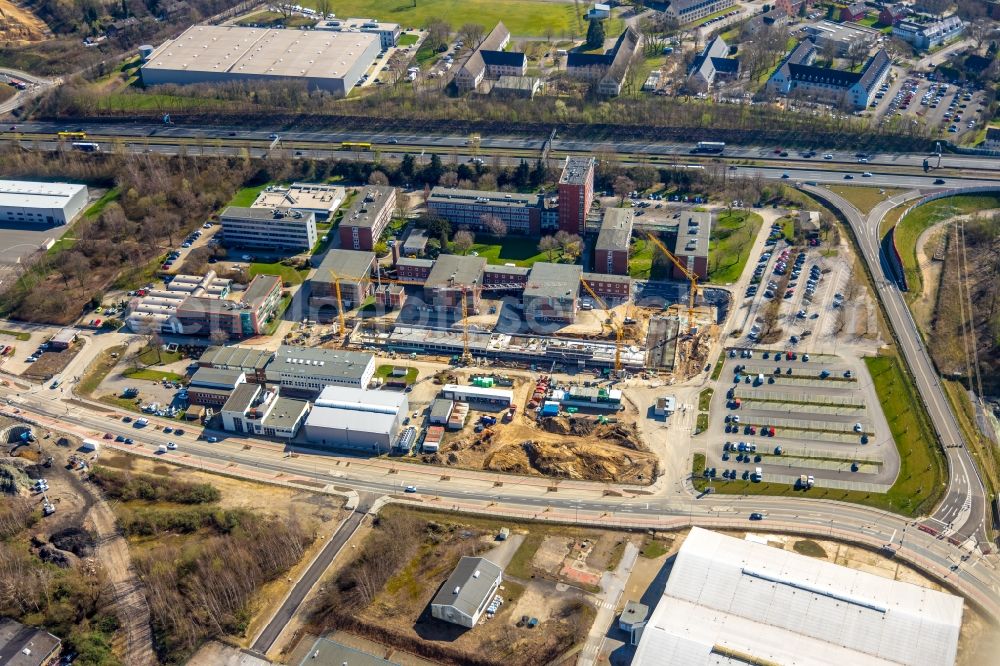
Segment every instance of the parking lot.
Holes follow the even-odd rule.
[[[899,468],[898,455],[863,363],[830,355],[748,348],[728,349],[722,376],[726,390],[717,392],[712,400],[709,430],[705,433],[706,467],[720,480],[765,481],[798,485],[884,492],[893,483]]]
[[[876,312],[867,293],[852,281],[853,256],[845,242],[833,247],[807,242],[805,246],[791,246],[782,236],[777,222],[756,264],[743,297],[746,312],[739,335],[727,350],[719,388],[712,397],[708,430],[703,434],[707,470],[719,481],[765,481],[810,486],[883,492],[893,483],[899,469],[899,457],[862,358],[878,347]]]
[[[880,88],[872,105],[883,120],[896,116],[909,116],[916,121],[921,120],[950,139],[955,139],[965,132],[976,130],[981,120],[982,113],[985,108],[984,92],[974,88],[973,84],[959,85],[933,81],[911,76],[891,86],[887,83]]]

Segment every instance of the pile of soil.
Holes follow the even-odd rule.
[[[610,443],[595,443],[569,440],[559,441],[545,441],[527,440],[517,444],[508,444],[500,447],[488,456],[483,467],[487,469],[511,473],[541,475],[557,478],[595,480],[609,482],[615,481],[627,483],[651,483],[659,473],[658,464],[654,455],[645,451],[632,450]]]
[[[77,527],[69,527],[52,534],[49,539],[50,543],[60,550],[70,552],[79,557],[88,557],[93,555],[96,542],[93,535],[84,529]]]

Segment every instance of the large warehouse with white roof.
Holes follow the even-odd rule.
[[[399,434],[408,411],[408,400],[404,393],[364,389],[344,386],[327,386],[320,394],[305,423],[305,437],[310,443],[326,447],[347,448],[378,454],[387,452]]]
[[[34,227],[63,225],[73,220],[85,207],[88,201],[88,191],[85,185],[65,183],[58,183],[0,180],[0,222]]]
[[[174,40],[169,40],[156,49],[141,68],[144,85],[210,83],[237,81],[292,79],[304,80],[310,89],[323,90],[339,96],[345,96],[371,65],[381,50],[379,35],[369,33],[313,31],[194,25]]]
[[[682,664],[696,666],[743,663],[830,666],[941,666],[955,663],[963,609],[961,597],[886,578],[784,550],[694,527],[677,554],[664,592],[644,630],[632,665]]]

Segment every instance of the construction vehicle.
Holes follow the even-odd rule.
[[[688,323],[690,331],[693,335],[697,328],[694,323],[694,311],[699,288],[698,283],[698,275],[690,270],[652,233],[647,233],[647,237],[677,268],[690,282],[688,310]]]

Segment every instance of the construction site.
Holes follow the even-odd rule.
[[[413,450],[424,463],[561,479],[626,482],[643,485],[652,483],[660,473],[658,460],[640,436],[635,424],[640,410],[618,390],[611,387],[611,380],[570,381],[546,374],[510,373],[482,373],[469,369],[443,371],[434,377],[434,381],[415,388],[411,396],[413,406],[426,405],[422,411],[425,427]],[[466,380],[470,385],[451,383]]]

